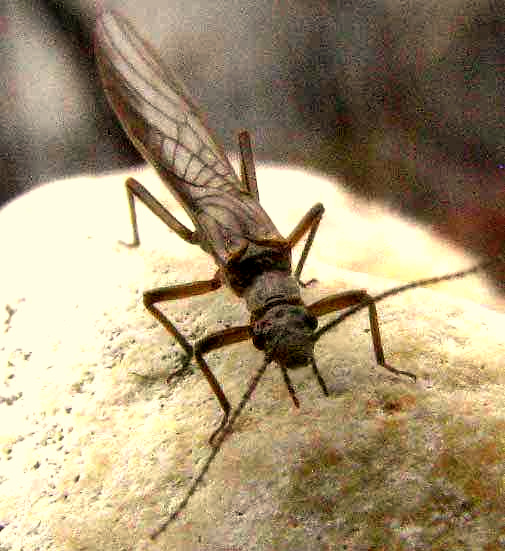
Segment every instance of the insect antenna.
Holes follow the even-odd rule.
[[[324,334],[358,311],[367,307],[371,302],[376,303],[394,295],[399,294],[405,291],[419,287],[431,285],[441,282],[461,278],[486,268],[500,262],[505,261],[505,255],[498,255],[497,257],[480,263],[471,268],[440,276],[418,280],[407,284],[390,289],[371,298],[351,308],[324,325],[314,333],[314,340],[316,341]]]
[[[169,517],[150,533],[150,539],[155,540],[160,534],[164,532],[171,522],[173,522],[185,508],[203,480],[215,458],[221,449],[225,439],[232,429],[234,424],[252,395],[256,387],[271,361],[270,357],[267,356],[255,375],[251,380],[248,387],[236,409],[233,412],[227,424],[216,438],[215,443],[210,454],[201,469],[198,475],[194,480],[183,499]]]

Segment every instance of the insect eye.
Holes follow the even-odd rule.
[[[309,329],[314,330],[317,328],[318,324],[318,322],[317,317],[316,317],[311,314],[306,314],[305,318],[307,325],[311,328]]]
[[[275,317],[278,318],[280,318],[284,316],[286,312],[286,309],[284,308],[279,308],[275,313]]]
[[[265,348],[265,344],[268,337],[267,336],[273,326],[272,320],[259,320],[253,323],[251,328],[252,336],[252,340],[253,344],[257,349],[262,350]]]
[[[294,315],[299,316],[301,320],[298,325],[308,326],[312,330],[316,329],[318,324],[317,318],[310,313],[304,308],[299,306],[295,306],[290,308],[289,312]]]
[[[254,323],[253,328],[253,334],[256,335],[260,335],[265,333],[269,331],[270,330],[272,326],[272,322],[269,320],[259,320]]]
[[[304,320],[305,323],[307,317],[307,313],[306,309],[302,307],[297,306],[295,307],[291,307],[289,311],[290,313],[291,314],[296,316]]]

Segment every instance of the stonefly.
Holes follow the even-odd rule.
[[[385,362],[376,309],[371,296],[363,289],[330,295],[310,305],[304,304],[300,292],[300,275],[324,212],[323,204],[318,203],[307,212],[286,239],[282,236],[260,204],[249,132],[240,132],[241,178],[238,178],[223,151],[204,125],[195,105],[176,76],[162,65],[153,51],[127,20],[115,12],[102,14],[97,27],[96,59],[107,97],[128,136],[147,161],[151,163],[191,218],[196,230],[190,230],[174,217],[135,179],[129,178],[126,183],[134,237],[132,246],[140,245],[135,209],[136,197],[185,241],[198,245],[215,259],[218,269],[213,279],[153,289],[144,293],[144,304],[149,311],[179,343],[186,352],[186,364],[193,356],[208,381],[224,412],[222,422],[211,437],[211,442],[227,422],[231,408],[222,388],[203,357],[206,352],[251,338],[255,348],[265,351],[265,361],[278,363],[295,406],[299,404],[287,370],[310,364],[324,394],[329,395],[314,358],[314,334],[319,316],[366,301],[368,305],[372,339],[377,363],[393,373],[407,375],[415,379],[415,375],[393,368]],[[245,299],[251,317],[248,325],[228,328],[207,336],[192,346],[176,327],[155,305],[161,302],[215,291],[226,284],[236,295]],[[291,263],[291,250],[308,231],[308,237],[298,264],[293,273]]]
[[[251,339],[254,346],[265,353],[264,361],[237,410],[241,409],[269,364],[275,362],[281,369],[286,385],[296,408],[299,404],[288,374],[289,369],[310,365],[324,394],[328,395],[327,387],[317,367],[314,355],[314,345],[318,338],[348,313],[316,332],[318,317],[338,310],[368,308],[373,347],[377,363],[392,373],[417,379],[414,374],[394,368],[386,363],[381,339],[375,301],[405,289],[465,275],[481,267],[406,285],[374,298],[362,289],[333,294],[308,305],[302,301],[300,276],[324,212],[324,206],[319,202],[310,209],[286,238],[282,236],[260,204],[250,137],[246,130],[239,134],[241,177],[237,176],[222,148],[205,126],[195,104],[173,72],[162,65],[153,49],[139,35],[130,23],[116,12],[108,12],[101,15],[97,22],[95,49],[98,68],[108,100],[133,144],[153,167],[186,211],[195,227],[194,231],[183,225],[135,179],[128,178],[126,183],[133,233],[132,247],[140,244],[134,200],[139,200],[185,241],[199,246],[214,259],[218,269],[212,279],[152,289],[143,293],[145,307],[180,344],[185,352],[185,369],[193,357],[215,394],[224,413],[223,419],[209,439],[214,451],[178,511],[185,505],[216,454],[229,427],[231,406],[220,384],[204,359],[204,354],[222,347]],[[245,301],[250,314],[250,324],[221,330],[207,336],[192,345],[156,306],[161,302],[217,291],[224,284]],[[292,248],[308,233],[299,262],[293,272],[291,257]],[[168,525],[167,521],[152,536],[157,536]]]

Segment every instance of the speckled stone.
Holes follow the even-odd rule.
[[[179,239],[144,209],[139,207],[140,249],[127,249],[116,242],[131,235],[122,174],[100,178],[85,177],[43,186],[0,211],[2,273],[0,358],[3,368],[0,384],[0,548],[12,550],[189,550],[294,551],[358,549],[498,549],[504,546],[505,416],[505,348],[503,303],[479,276],[433,289],[416,289],[378,303],[386,358],[392,366],[416,373],[418,382],[396,376],[375,365],[366,313],[360,312],[324,336],[316,346],[316,358],[331,395],[325,398],[309,367],[291,374],[302,407],[294,409],[278,368],[270,366],[186,509],[154,543],[148,534],[178,505],[210,454],[208,438],[221,419],[219,405],[199,372],[165,383],[166,375],[181,365],[182,352],[142,306],[142,290],[212,276],[215,268],[207,255]],[[396,218],[383,207],[361,203],[321,177],[290,169],[258,168],[261,201],[285,236],[314,202],[323,201],[327,211],[303,276],[319,282],[302,292],[308,303],[338,290],[365,288],[375,295],[406,280],[437,275],[472,264],[472,260],[431,236],[427,230]],[[213,330],[247,322],[244,304],[223,290],[203,296],[167,304],[166,310],[192,341]],[[238,404],[263,356],[246,342],[209,354],[209,363],[233,405]],[[147,171],[136,175],[183,220],[183,212]]]

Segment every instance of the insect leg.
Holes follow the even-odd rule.
[[[302,283],[300,279],[300,275],[311,247],[320,222],[324,213],[324,207],[321,203],[317,203],[307,212],[294,229],[289,236],[287,240],[291,247],[294,247],[310,228],[310,232],[306,242],[294,274],[295,279],[304,287],[316,280],[312,280],[306,283]]]
[[[212,280],[208,280],[157,288],[144,292],[143,297],[144,306],[163,326],[179,343],[186,353],[186,357],[183,361],[183,367],[179,369],[168,377],[167,382],[175,376],[187,371],[188,365],[191,359],[193,352],[193,347],[168,318],[157,308],[154,305],[160,302],[194,296],[207,293],[216,290],[220,288],[222,284],[217,273]]]
[[[416,380],[416,376],[408,371],[398,370],[386,363],[380,333],[377,312],[374,300],[365,290],[353,290],[326,297],[312,304],[307,307],[310,312],[317,317],[335,311],[343,309],[362,303],[367,304],[369,311],[369,317],[371,332],[375,355],[377,363],[389,371],[399,375],[405,375]]]
[[[254,160],[251,143],[250,135],[248,131],[243,131],[238,135],[241,160],[241,178],[243,183],[247,188],[259,202],[259,192],[258,192],[256,176]]]
[[[250,333],[249,326],[238,326],[219,331],[204,338],[197,342],[194,347],[195,359],[207,380],[218,400],[224,413],[224,416],[220,424],[210,437],[209,442],[212,446],[216,436],[224,427],[228,420],[231,408],[230,404],[225,395],[219,383],[211,371],[203,356],[204,354],[222,347],[250,339]]]
[[[146,206],[180,237],[189,243],[193,244],[198,242],[195,232],[189,229],[181,223],[143,186],[138,181],[133,178],[128,178],[125,183],[126,187],[133,233],[133,242],[129,243],[121,242],[128,247],[135,247],[140,244],[137,220],[135,208],[135,197],[142,201]]]

